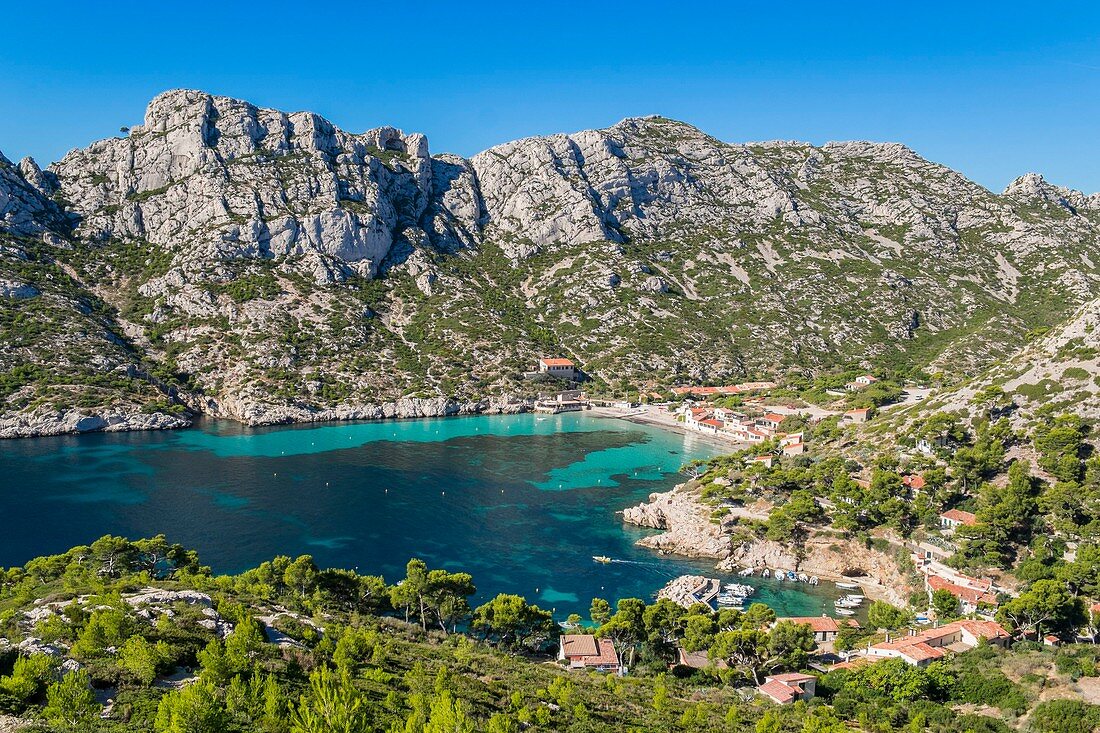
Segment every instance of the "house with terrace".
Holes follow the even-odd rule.
[[[984,640],[997,646],[1006,647],[1011,639],[1010,634],[996,622],[981,620],[961,620],[938,627],[917,632],[911,630],[908,635],[895,639],[888,636],[887,640],[867,647],[866,652],[867,657],[899,658],[911,665],[923,667],[952,653],[958,653],[972,649]]]

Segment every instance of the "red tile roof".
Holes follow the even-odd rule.
[[[815,633],[832,632],[838,632],[840,627],[835,619],[825,616],[813,616],[809,617],[793,617],[777,618],[776,621],[789,621],[798,624],[808,624]]]
[[[933,643],[940,644],[945,638],[950,637],[963,630],[980,639],[1000,639],[1009,638],[1008,632],[996,622],[972,620],[963,620],[950,623],[940,627],[924,630],[914,635],[901,638],[894,641],[875,644],[874,649],[898,652],[914,662],[926,661],[943,657],[945,653],[940,646],[932,646]]]
[[[943,518],[961,523],[968,526],[975,526],[978,522],[975,514],[957,509],[951,509],[939,515]]]
[[[912,489],[922,489],[926,484],[925,479],[919,475],[908,475],[901,478],[904,485]]]
[[[721,428],[725,425],[723,422],[715,419],[705,419],[698,422],[702,424],[717,428]]]
[[[565,634],[560,637],[560,642],[563,652],[566,657],[582,656],[593,656],[598,653],[598,649],[596,639],[593,635],[586,634],[582,635]]]
[[[774,680],[760,685],[757,689],[770,697],[778,703],[785,704],[792,702],[800,695],[799,691],[780,682]]]
[[[990,592],[957,584],[935,575],[927,575],[928,586],[934,591],[944,589],[956,597],[972,604],[984,603],[992,605],[996,604],[996,595]]]
[[[571,367],[575,365],[571,360],[563,358],[542,358],[539,362],[549,367]]]
[[[816,676],[799,673],[786,673],[782,674],[769,676],[769,679],[786,683],[799,683],[816,679]]]
[[[768,413],[763,416],[763,418],[761,419],[777,423],[781,423],[785,418],[786,416],[776,413]]]
[[[740,392],[740,388],[734,385],[728,385],[714,387],[688,386],[674,387],[671,391],[675,394],[689,394],[702,395],[725,394],[736,394]]]
[[[612,640],[602,638],[598,639],[591,635],[561,635],[560,640],[564,656],[572,661],[579,661],[589,667],[613,667],[618,665],[618,659]]]

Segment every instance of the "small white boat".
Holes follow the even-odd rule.
[[[797,578],[799,582],[808,583],[809,579],[808,575],[804,573],[799,573],[797,577]]]
[[[838,608],[855,608],[859,606],[861,602],[844,599],[839,599],[834,602],[834,606]]]
[[[851,616],[855,615],[855,611],[849,609],[839,608],[841,609],[836,609],[836,613],[842,616]]]
[[[746,597],[752,595],[755,591],[754,586],[734,583],[727,583],[724,587],[725,593],[741,597]]]
[[[739,574],[742,577],[752,577],[755,573],[755,568],[748,567],[741,570]]]
[[[762,577],[764,578],[768,578],[771,576],[771,572],[768,568],[764,568],[762,572]]]
[[[848,594],[843,597],[847,600],[862,602],[865,598],[865,596],[857,594]]]
[[[847,589],[857,589],[860,587],[859,584],[853,583],[841,582],[837,582],[836,585],[838,588]]]
[[[808,583],[815,586],[819,584],[819,580],[818,576],[810,576]]]
[[[592,558],[595,562],[604,564],[608,564],[612,562],[611,558],[607,556],[599,555],[601,556],[593,556]]]
[[[798,577],[796,573],[792,570],[793,571],[787,571],[787,579],[793,581],[797,581]]]

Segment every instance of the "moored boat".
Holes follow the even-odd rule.
[[[848,609],[842,608],[838,608],[840,609],[836,609],[836,613],[843,616],[851,616],[855,615],[855,611]]]
[[[859,584],[854,583],[842,582],[837,582],[836,585],[838,588],[847,589],[857,589],[860,587]]]
[[[612,562],[611,558],[607,556],[599,555],[592,557],[593,561],[599,563],[608,564]]]

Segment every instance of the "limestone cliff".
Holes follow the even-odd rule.
[[[309,112],[288,113],[198,91],[174,90],[152,99],[141,125],[72,152],[44,170],[28,158],[17,166],[0,157],[0,370],[3,413],[103,415],[189,409],[257,421],[365,414],[406,399],[470,402],[525,390],[519,375],[544,353],[572,356],[602,382],[720,380],[842,363],[906,365],[966,376],[1022,344],[1028,330],[1052,326],[1098,293],[1100,198],[1057,187],[1030,173],[998,195],[896,143],[724,143],[684,123],[657,117],[628,119],[607,129],[512,141],[467,158],[431,153],[425,136],[385,127],[352,134]]]

